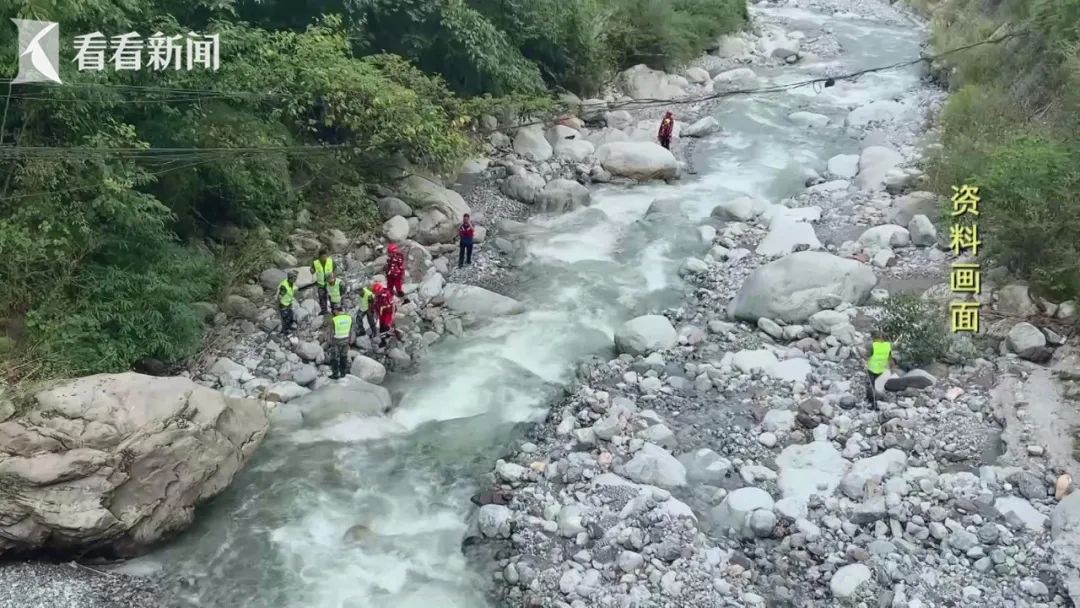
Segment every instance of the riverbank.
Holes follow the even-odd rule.
[[[496,464],[491,495],[513,496],[479,508],[474,532],[502,550],[492,573],[500,601],[512,606],[830,606],[863,603],[885,606],[1070,606],[1068,580],[1076,574],[1075,549],[1069,547],[1062,523],[1079,517],[1080,500],[1056,495],[1061,472],[1075,472],[1075,461],[1050,446],[1068,442],[1068,430],[1036,441],[1026,413],[1009,419],[1012,400],[991,388],[1031,384],[1030,393],[1056,392],[1045,371],[1003,350],[1001,354],[960,341],[966,362],[913,373],[873,405],[863,400],[862,346],[886,298],[908,290],[940,298],[948,275],[948,247],[928,220],[943,202],[918,191],[920,148],[943,103],[943,92],[918,82],[898,95],[864,99],[856,82],[846,93],[863,103],[847,106],[841,125],[818,113],[786,116],[798,128],[847,131],[855,146],[829,159],[821,176],[808,175],[808,190],[757,212],[722,203],[699,228],[705,254],[685,260],[683,301],[673,308],[634,320],[614,335],[619,358],[594,361],[579,372],[576,390],[531,431],[528,441]],[[828,275],[819,265],[859,259],[878,279],[868,304],[846,299],[801,319],[761,318],[751,325],[731,318],[762,267],[778,257],[791,263],[758,298],[791,298],[783,284]],[[1003,337],[1036,308],[1024,289],[1008,285],[992,300],[992,284],[983,299],[1002,317],[994,329]],[[882,3],[860,3],[862,16],[896,25],[909,19]],[[1066,375],[1077,374],[1075,350],[1059,347],[1051,365]],[[756,12],[756,23],[790,27],[783,10]],[[653,203],[643,222],[668,220],[673,207]],[[824,278],[830,293],[848,293],[850,278]],[[808,262],[799,249],[825,249],[840,256]],[[822,48],[839,49],[826,27],[814,39]],[[1047,408],[1063,414],[1076,407],[1057,396]],[[812,7],[833,15],[851,8],[817,2]],[[874,157],[894,157],[889,169],[873,169]]]

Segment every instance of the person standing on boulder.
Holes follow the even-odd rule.
[[[895,368],[895,364],[892,358],[892,346],[880,329],[873,333],[870,354],[866,366],[869,379],[869,385],[867,389],[867,400],[876,405],[876,381],[885,372]]]
[[[658,135],[659,143],[666,149],[670,150],[670,146],[673,133],[673,129],[675,122],[673,112],[667,110],[660,124]]]
[[[295,321],[293,307],[293,303],[295,299],[296,285],[298,274],[296,271],[290,271],[285,278],[279,285],[278,292],[279,308],[279,312],[281,320],[281,329],[283,334],[287,334],[295,327]]]
[[[321,314],[327,314],[329,301],[327,287],[327,280],[334,270],[334,262],[325,249],[319,251],[319,257],[312,262],[312,269],[315,282],[317,286],[320,309]]]
[[[329,342],[330,346],[330,364],[332,372],[331,379],[343,378],[349,372],[349,345],[355,340],[355,332],[353,328],[353,319],[351,315],[347,314],[341,306],[334,306]]]
[[[391,243],[387,245],[387,259],[385,272],[387,279],[387,291],[402,298],[404,303],[410,302],[405,296],[403,289],[403,284],[405,273],[405,261],[404,256],[395,243]]]
[[[459,227],[458,235],[459,239],[459,256],[458,267],[460,268],[466,263],[471,265],[471,261],[475,231],[474,227],[471,223],[469,214],[464,214],[462,223]]]
[[[386,348],[389,335],[392,332],[399,341],[402,339],[400,333],[394,326],[396,308],[395,299],[395,293],[389,288],[384,289],[379,289],[376,294],[375,306],[377,310],[379,319],[380,343],[380,347]]]

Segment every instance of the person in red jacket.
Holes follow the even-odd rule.
[[[469,214],[464,214],[462,223],[459,227],[459,255],[458,268],[462,267],[466,263],[471,265],[471,261],[475,231],[474,227],[471,223]]]
[[[670,145],[675,121],[672,111],[667,111],[660,124],[658,135],[659,142],[665,149],[670,149]]]
[[[387,289],[392,293],[402,298],[405,303],[409,303],[403,290],[403,284],[405,273],[405,262],[404,255],[399,249],[395,243],[390,243],[387,247],[387,260],[385,272],[387,279]]]
[[[382,348],[386,347],[389,334],[392,333],[400,342],[401,338],[400,332],[394,326],[395,309],[396,309],[394,292],[389,288],[384,288],[380,283],[376,283],[372,290],[376,293],[375,302],[375,306],[379,320],[380,344]]]

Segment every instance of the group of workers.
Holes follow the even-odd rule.
[[[331,315],[328,357],[334,379],[345,377],[349,370],[349,348],[356,340],[356,328],[374,340],[379,337],[379,348],[386,348],[390,335],[401,341],[401,334],[394,324],[398,297],[405,304],[410,303],[404,291],[406,264],[405,255],[394,242],[386,245],[385,285],[377,281],[359,287],[358,306],[355,317],[346,312],[344,304],[345,285],[335,272],[334,260],[324,248],[311,265],[321,315]],[[298,272],[292,269],[279,285],[277,292],[282,334],[288,334],[295,328],[294,303],[296,299]],[[465,214],[458,231],[459,243],[459,267],[471,263],[475,233],[469,214]]]

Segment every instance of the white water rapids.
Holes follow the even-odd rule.
[[[416,375],[393,380],[397,405],[389,420],[355,419],[270,437],[250,465],[224,495],[200,511],[193,529],[149,558],[177,577],[179,593],[198,606],[284,608],[477,608],[491,605],[484,592],[490,577],[464,557],[461,547],[473,495],[497,458],[513,449],[515,423],[537,418],[558,394],[551,389],[571,379],[576,362],[588,354],[611,355],[613,330],[628,319],[678,302],[678,266],[687,255],[702,256],[705,250],[694,227],[723,199],[745,193],[775,202],[802,189],[807,166],[823,171],[826,160],[836,153],[857,153],[861,144],[846,135],[842,122],[852,107],[874,100],[891,98],[918,85],[918,67],[869,75],[817,92],[808,87],[779,94],[727,99],[714,112],[724,131],[699,143],[694,163],[697,174],[672,185],[598,188],[591,208],[557,218],[534,218],[539,234],[528,241],[531,262],[521,270],[523,292],[512,294],[529,306],[529,312],[471,329],[460,339],[449,337],[434,347]],[[920,52],[917,29],[889,27],[788,9],[760,12],[784,17],[806,32],[828,25],[845,48],[841,58],[829,62],[850,71],[913,58]],[[684,225],[642,221],[652,200],[677,197],[689,219]],[[824,64],[801,64],[758,72],[766,86],[821,76]],[[797,109],[821,113],[833,119],[828,127],[808,130],[794,126],[786,117]],[[343,543],[342,534],[357,523],[373,529],[375,538],[354,547]]]

